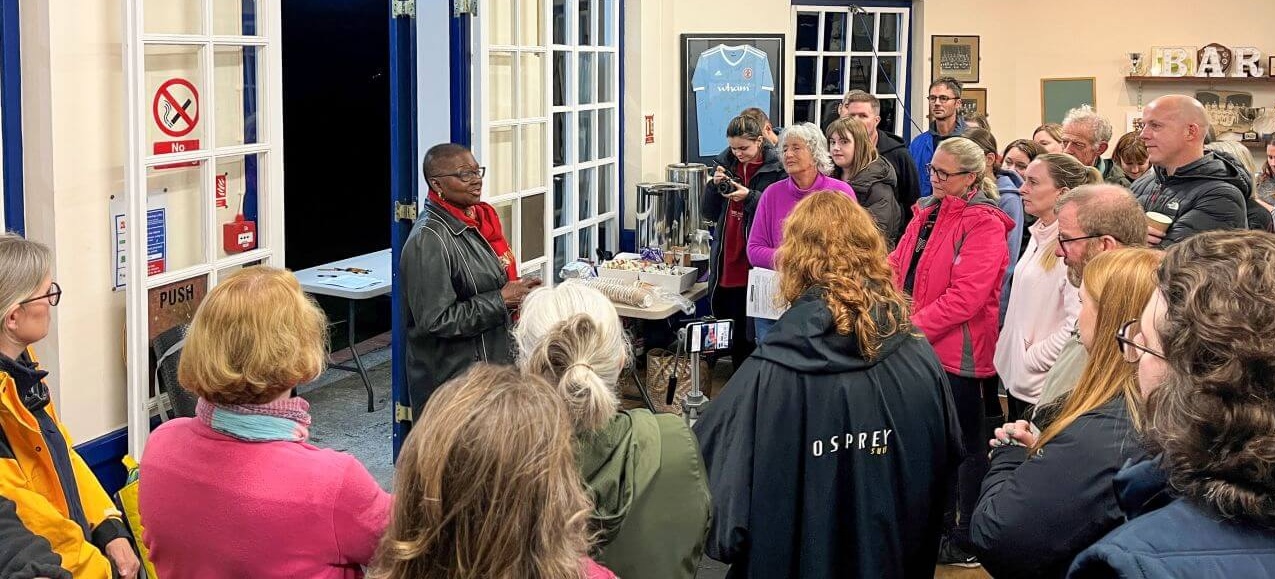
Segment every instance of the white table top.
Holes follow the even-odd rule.
[[[665,319],[681,311],[677,304],[663,301],[658,301],[649,308],[639,308],[618,303],[613,303],[620,317],[648,320],[660,320]],[[708,293],[709,284],[702,282],[694,285],[682,295],[693,302],[697,301]]]
[[[303,291],[313,294],[339,297],[356,300],[371,298],[389,293],[392,288],[392,276],[391,249],[385,249],[380,251],[341,260],[294,272]],[[351,289],[321,284],[329,276],[338,275],[374,278],[378,283],[359,289]],[[333,271],[334,268],[357,268],[370,271],[368,273],[358,274],[346,271]]]

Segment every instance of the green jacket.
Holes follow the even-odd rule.
[[[596,560],[624,579],[693,579],[698,569],[710,523],[710,496],[697,441],[681,417],[670,414],[653,415],[647,410],[620,411],[603,429],[581,435],[577,441],[577,460],[595,505],[590,527],[597,535]]]

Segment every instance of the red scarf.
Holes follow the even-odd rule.
[[[505,270],[510,281],[518,280],[518,265],[514,254],[503,233],[503,229],[497,211],[488,203],[480,202],[469,208],[472,218],[467,212],[447,202],[432,189],[428,193],[428,199],[461,221],[464,225],[475,228],[489,244]]]

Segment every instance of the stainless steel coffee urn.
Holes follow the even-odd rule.
[[[709,175],[708,168],[702,163],[674,163],[668,165],[666,169],[666,180],[670,182],[688,184],[688,212],[686,221],[689,225],[686,229],[687,238],[678,241],[678,245],[689,243],[698,230],[712,228],[711,222],[707,225],[703,224],[700,209],[700,203]]]
[[[638,183],[637,188],[636,239],[638,248],[656,247],[666,251],[675,246],[682,246],[694,231],[694,225],[688,221],[694,215],[698,224],[698,213],[690,213],[690,188],[686,183],[654,182],[652,183]]]

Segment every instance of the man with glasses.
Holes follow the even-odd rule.
[[[909,151],[916,164],[918,173],[924,174],[940,142],[949,137],[961,135],[966,130],[966,125],[960,113],[962,84],[951,77],[943,77],[931,82],[927,99],[932,122],[928,131],[916,137],[909,146]],[[932,194],[932,187],[928,179],[920,179],[920,197],[926,197]]]
[[[1066,264],[1068,281],[1076,288],[1080,286],[1086,264],[1101,253],[1128,247],[1146,247],[1144,217],[1140,206],[1127,189],[1114,185],[1103,184],[1078,187],[1060,196],[1054,204],[1058,220],[1058,246],[1054,253]],[[1039,425],[1048,420],[1066,395],[1074,389],[1087,361],[1087,353],[1080,340],[1078,329],[1073,327],[1072,337],[1068,340],[1055,363],[1046,376],[1033,420]]]
[[[1062,142],[1063,152],[1071,155],[1084,164],[1097,168],[1103,176],[1104,182],[1128,188],[1131,182],[1115,161],[1101,157],[1107,151],[1113,130],[1109,121],[1104,117],[1099,115],[1088,105],[1083,105],[1068,112],[1062,124]]]
[[[414,415],[418,417],[426,401],[438,386],[467,370],[475,362],[510,364],[511,310],[515,310],[530,290],[541,283],[539,278],[519,279],[517,259],[505,235],[497,210],[480,199],[486,167],[480,167],[469,150],[461,145],[449,143],[433,146],[425,155],[422,168],[429,187],[426,209],[415,224],[403,248],[399,266],[406,307],[407,347],[407,378]]]

